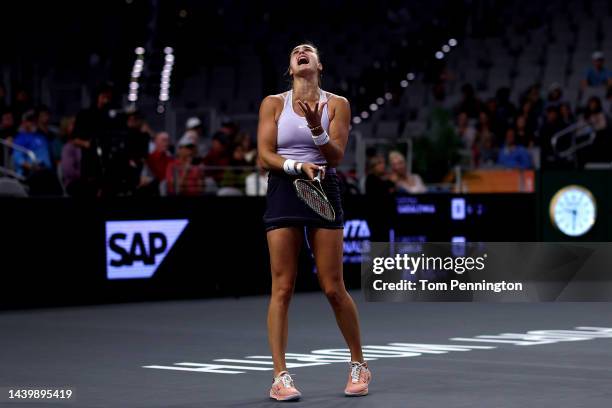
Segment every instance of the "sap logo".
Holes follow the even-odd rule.
[[[349,220],[345,221],[344,226],[344,238],[369,238],[371,234],[370,233],[369,226],[365,220],[353,219],[355,220]]]
[[[188,224],[188,220],[180,219],[176,220],[149,220],[127,221],[106,221],[106,270],[108,279],[124,279],[149,278],[153,275]]]

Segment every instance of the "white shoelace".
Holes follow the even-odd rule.
[[[282,375],[278,377],[278,380],[282,383],[285,388],[289,387],[293,387],[293,381],[291,375],[288,373],[283,373]]]
[[[351,369],[351,379],[352,383],[358,383],[360,376],[361,371],[364,366],[365,363],[352,362],[350,363]]]

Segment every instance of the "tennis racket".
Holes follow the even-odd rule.
[[[334,221],[336,217],[335,212],[324,191],[321,182],[321,170],[318,170],[316,175],[313,180],[297,179],[293,182],[297,195],[307,206],[324,219],[328,221]]]

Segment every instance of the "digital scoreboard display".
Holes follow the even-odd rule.
[[[376,241],[401,242],[439,242],[515,241],[536,240],[535,226],[536,222],[535,197],[528,195],[517,195],[499,194],[495,195],[473,194],[461,196],[426,194],[410,196],[396,196],[394,200],[394,212],[384,215],[385,225],[382,233],[376,237]],[[374,240],[372,232],[380,222],[381,216],[373,217],[371,208],[367,203],[349,202],[345,204],[346,216],[344,234],[344,261],[348,264],[360,263],[362,259],[361,254],[369,252],[370,241]]]

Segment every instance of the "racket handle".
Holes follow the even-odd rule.
[[[321,173],[321,169],[319,168],[318,167],[315,177],[312,179],[318,181],[320,183],[321,181],[321,177],[320,179]]]

